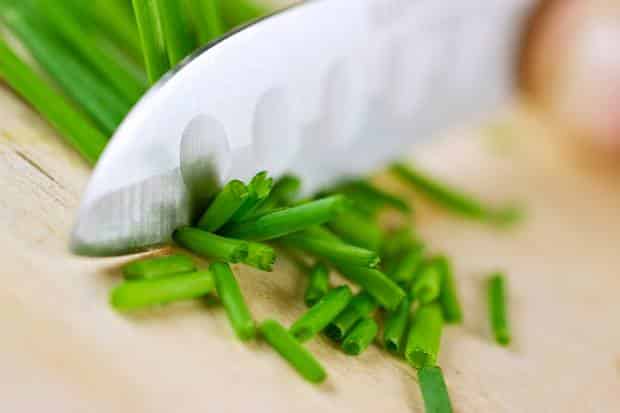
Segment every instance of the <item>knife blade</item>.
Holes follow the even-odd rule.
[[[301,177],[305,195],[345,177],[365,173],[403,154],[410,145],[426,141],[442,128],[487,115],[514,95],[515,62],[521,32],[533,0],[439,2],[432,0],[315,0],[296,5],[240,29],[192,55],[150,89],[121,124],[98,163],[83,198],[71,238],[71,250],[78,255],[107,256],[131,253],[169,242],[174,228],[191,223],[220,185],[231,179],[249,180],[257,171],[266,170],[275,178],[287,172]]]

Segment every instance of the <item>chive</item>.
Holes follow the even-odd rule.
[[[342,286],[331,290],[317,303],[304,314],[291,326],[290,331],[292,335],[302,342],[310,339],[325,328],[331,322],[345,309],[351,299],[352,295],[350,288],[347,286]]]
[[[423,244],[418,243],[405,253],[403,257],[397,261],[389,275],[395,282],[401,285],[410,285],[414,278],[424,259],[424,254],[425,248]]]
[[[411,286],[410,293],[410,298],[417,300],[422,304],[427,304],[435,300],[440,296],[442,281],[442,271],[438,264],[434,260],[430,260],[422,265]]]
[[[358,322],[348,334],[342,343],[342,348],[345,353],[349,355],[358,355],[364,352],[373,341],[377,335],[378,331],[378,324],[371,318],[364,318]]]
[[[513,207],[508,207],[499,209],[485,205],[480,201],[467,194],[462,193],[455,189],[447,186],[415,169],[410,166],[400,163],[396,163],[389,168],[393,174],[419,191],[433,201],[447,209],[466,217],[499,225],[508,225],[513,223],[520,219],[520,211]]]
[[[304,299],[305,303],[308,307],[312,307],[322,299],[326,295],[329,290],[329,269],[324,264],[319,262],[310,270],[308,285],[305,292]]]
[[[353,297],[346,308],[334,321],[329,324],[325,330],[325,334],[332,339],[336,341],[344,339],[354,326],[361,320],[367,317],[376,309],[377,305],[376,301],[367,293],[363,291]]]
[[[9,85],[44,116],[49,123],[91,164],[95,164],[107,142],[107,138],[85,117],[77,111],[60,95],[14,53],[0,37],[0,74]]]
[[[273,271],[273,266],[276,260],[276,251],[271,247],[262,243],[252,242],[247,242],[248,246],[248,254],[246,258],[242,260],[243,263],[261,270],[270,272]]]
[[[404,213],[411,213],[412,209],[409,203],[403,199],[395,195],[388,193],[364,180],[355,180],[339,187],[337,192],[339,192],[352,197],[358,196],[366,202],[376,205],[387,206]]]
[[[506,282],[505,276],[501,273],[497,273],[488,278],[488,309],[491,326],[496,342],[503,346],[509,346],[511,339],[510,329],[508,324],[507,311]]]
[[[351,266],[338,263],[332,263],[343,276],[358,284],[364,289],[383,307],[389,310],[396,309],[405,296],[404,291],[395,283],[391,279],[381,272],[375,269]]]
[[[172,67],[176,66],[179,62],[192,53],[196,46],[195,41],[190,31],[188,22],[185,18],[182,2],[178,0],[156,0],[156,4],[161,21],[161,25],[170,65]]]
[[[452,407],[444,378],[441,369],[435,366],[427,366],[418,370],[418,379],[420,388],[423,396],[426,412],[443,413],[452,413]]]
[[[267,13],[267,10],[252,0],[217,0],[222,18],[226,23],[229,29],[236,27],[240,25],[256,19]]]
[[[233,180],[226,184],[223,189],[219,192],[198,223],[198,227],[210,232],[215,232],[225,225],[248,197],[248,189],[241,181]]]
[[[194,228],[188,227],[184,227],[174,231],[173,238],[177,243],[195,253],[204,257],[211,258],[233,263],[241,262],[247,258],[249,246],[247,242],[226,238],[204,231]]]
[[[383,236],[383,232],[377,222],[354,210],[348,210],[340,215],[337,220],[334,220],[329,223],[329,228],[335,233],[343,239],[356,246],[374,251],[378,251],[382,242]]]
[[[277,322],[273,320],[266,320],[261,324],[259,328],[261,335],[284,359],[288,361],[295,370],[303,377],[307,380],[313,383],[318,383],[323,382],[326,378],[326,372],[310,352],[303,347],[286,329]]]
[[[140,36],[147,75],[151,84],[157,82],[159,78],[169,70],[170,66],[166,50],[162,27],[156,4],[156,0],[132,0],[135,15]]]
[[[192,299],[201,297],[212,291],[214,287],[214,282],[211,273],[207,271],[200,271],[191,273],[174,275],[155,279],[149,279],[134,281],[126,281],[121,284],[111,291],[110,302],[112,306],[121,311],[134,310],[157,305],[161,305],[176,301]]]
[[[312,226],[319,225],[331,220],[347,207],[349,201],[343,196],[334,196],[331,197],[307,203],[302,205],[268,213],[257,218],[232,225],[223,229],[226,235],[236,238],[247,239],[259,241],[272,239],[305,229]]]
[[[293,203],[297,196],[301,187],[301,182],[299,178],[291,175],[285,175],[275,182],[268,197],[260,205],[260,211],[265,212],[276,208],[292,206]]]
[[[385,348],[390,352],[394,354],[400,354],[404,343],[407,327],[410,315],[411,302],[408,298],[404,298],[396,310],[388,312],[385,319],[383,336]]]
[[[142,259],[127,264],[122,267],[123,276],[127,280],[132,280],[158,278],[164,276],[191,272],[196,270],[195,265],[191,258],[185,255],[175,254],[174,255],[162,256],[152,258]]]
[[[204,45],[213,40],[219,37],[226,32],[221,19],[217,0],[191,0],[195,5],[195,10],[198,12],[196,25],[197,26],[200,44]]]
[[[400,256],[416,246],[420,242],[416,242],[413,230],[408,226],[399,229],[388,234],[384,238],[381,248],[381,255],[384,260],[392,260],[400,257]]]
[[[415,313],[408,336],[405,351],[405,356],[408,362],[417,368],[436,365],[437,357],[439,351],[441,336],[443,325],[443,319],[441,309],[437,303],[430,304],[421,306]]]
[[[269,196],[273,186],[273,179],[268,176],[267,172],[263,171],[258,173],[247,186],[248,190],[248,196],[240,208],[233,215],[230,221],[233,222],[239,222],[247,219],[253,215],[263,200]]]
[[[216,262],[209,267],[214,279],[217,293],[225,309],[231,324],[238,338],[243,341],[247,341],[254,338],[256,334],[256,329],[254,321],[246,304],[241,292],[238,284],[228,264]]]
[[[459,299],[453,272],[451,263],[444,255],[436,258],[437,262],[440,267],[442,274],[442,280],[441,291],[439,299],[444,319],[446,323],[452,323],[459,324],[463,322],[463,314]]]

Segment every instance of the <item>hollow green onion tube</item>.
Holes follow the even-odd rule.
[[[429,366],[418,369],[418,379],[420,388],[424,401],[426,412],[447,413],[451,413],[453,412],[451,403],[443,375],[443,374],[440,368],[435,366]]]
[[[249,246],[247,242],[222,237],[199,229],[188,227],[184,227],[175,231],[172,238],[180,245],[201,256],[233,263],[241,262],[247,258]]]
[[[423,244],[420,243],[414,246],[399,259],[398,259],[393,268],[389,273],[390,278],[400,285],[409,286],[415,277],[416,273],[424,261],[424,255],[425,249]]]
[[[285,175],[276,181],[268,197],[261,203],[259,212],[266,212],[275,208],[292,206],[293,203],[301,187],[301,182],[299,178],[291,175]]]
[[[161,19],[162,28],[169,61],[171,67],[176,66],[179,62],[192,53],[196,46],[195,41],[189,28],[189,21],[185,18],[183,6],[181,0],[156,0],[156,4],[158,8],[158,13]]]
[[[511,337],[507,314],[506,282],[504,274],[496,273],[489,278],[488,283],[488,308],[490,321],[493,334],[497,343],[503,346],[510,345]]]
[[[390,352],[394,354],[401,354],[403,346],[405,341],[410,314],[411,306],[411,302],[408,298],[404,298],[396,310],[387,312],[384,324],[383,338],[385,348]]]
[[[170,69],[170,65],[167,54],[164,36],[156,2],[158,0],[132,0],[135,15],[139,32],[147,75],[150,83],[154,84]]]
[[[363,199],[373,204],[377,204],[390,207],[404,213],[410,213],[412,209],[410,204],[402,198],[387,192],[375,186],[364,180],[356,180],[338,187],[338,192],[354,197],[358,195]]]
[[[269,272],[273,271],[273,266],[276,260],[276,254],[275,249],[265,244],[254,242],[247,242],[248,248],[248,255],[241,261],[245,264],[256,268],[260,270]]]
[[[444,256],[437,257],[437,261],[442,273],[442,280],[441,291],[439,299],[443,314],[446,323],[457,324],[462,323],[463,319],[463,313],[459,298],[456,284],[451,263],[448,258]]]
[[[292,335],[302,342],[309,340],[326,327],[345,309],[352,297],[351,289],[347,286],[341,286],[330,291],[316,304],[304,314],[291,326],[290,331]]]
[[[256,334],[256,329],[254,321],[242,295],[240,288],[228,264],[216,262],[209,267],[214,279],[217,293],[225,309],[231,324],[238,338],[243,341],[247,341],[253,339]]]
[[[364,318],[357,323],[342,342],[342,348],[345,353],[349,355],[358,355],[364,352],[373,341],[377,335],[378,331],[378,324],[371,318]]]
[[[417,368],[436,365],[437,358],[439,350],[443,325],[443,318],[441,309],[437,303],[420,306],[414,315],[412,325],[409,332],[405,349],[405,357],[410,364]]]
[[[329,291],[329,269],[324,264],[319,262],[310,270],[308,285],[305,291],[304,298],[305,303],[308,307],[312,307],[322,299]]]
[[[417,300],[422,304],[427,304],[435,300],[440,296],[442,281],[442,273],[440,267],[433,260],[423,264],[419,272],[415,277],[410,290],[410,298]]]
[[[248,190],[244,183],[237,180],[233,180],[226,184],[211,203],[206,211],[201,218],[197,226],[206,231],[215,232],[225,225],[246,200],[248,196]]]
[[[349,210],[339,215],[338,219],[330,221],[328,226],[333,232],[344,240],[356,246],[374,251],[378,251],[381,245],[384,235],[382,230],[377,222],[358,212],[353,210]]]
[[[161,256],[152,258],[142,259],[127,264],[122,267],[122,272],[125,279],[128,280],[151,279],[169,275],[185,273],[195,271],[196,268],[194,263],[190,257],[180,254],[173,254],[175,255]]]
[[[329,324],[325,330],[325,334],[332,339],[338,341],[343,340],[355,325],[361,320],[367,317],[377,308],[377,304],[373,297],[367,293],[362,291],[354,297],[350,301],[346,308],[334,321]]]
[[[302,346],[286,329],[277,322],[273,320],[266,320],[260,325],[259,330],[264,340],[268,343],[303,377],[307,380],[313,383],[321,383],[326,379],[327,375],[324,369],[309,351]]]
[[[307,203],[299,206],[288,208],[263,215],[257,218],[224,228],[224,234],[231,237],[259,241],[272,239],[296,232],[315,225],[319,225],[334,219],[341,211],[347,207],[349,201],[343,196],[334,196],[331,197]]]
[[[246,220],[254,216],[254,215],[261,204],[269,195],[273,187],[273,179],[268,176],[267,172],[263,171],[255,175],[247,186],[248,191],[248,195],[243,203],[232,216],[230,220],[231,222],[236,223]]]
[[[384,238],[381,247],[381,255],[384,260],[394,260],[400,258],[400,256],[412,248],[416,246],[417,243],[415,239],[414,232],[411,227],[404,227],[387,234]]]
[[[389,310],[396,309],[405,296],[404,291],[393,281],[383,273],[375,269],[351,266],[333,263],[337,270],[345,277],[356,283],[375,299],[379,305]]]
[[[110,302],[113,307],[120,311],[124,311],[135,310],[157,305],[167,304],[176,301],[193,299],[201,297],[211,292],[214,287],[214,281],[210,271],[201,271],[199,272],[189,273],[136,281],[126,281],[121,284],[111,291]]]

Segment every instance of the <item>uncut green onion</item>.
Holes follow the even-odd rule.
[[[377,205],[383,205],[388,206],[404,213],[411,213],[412,209],[410,204],[402,198],[387,192],[375,186],[364,180],[356,180],[338,187],[338,192],[353,197],[357,195],[367,202]]]
[[[418,369],[418,379],[420,388],[424,401],[426,412],[441,413],[452,413],[452,407],[447,388],[441,369],[436,366],[429,366]]]
[[[447,209],[463,216],[482,221],[503,225],[509,224],[513,223],[520,218],[520,211],[513,207],[501,208],[500,209],[488,206],[471,196],[463,193],[440,182],[428,176],[408,165],[397,163],[391,166],[390,171],[404,182],[410,185],[436,203]]]
[[[175,231],[173,235],[173,240],[180,245],[201,256],[233,263],[241,262],[247,258],[249,248],[248,243],[234,239],[230,239],[213,234],[199,229],[188,227],[183,227]]]
[[[346,265],[338,263],[332,263],[343,276],[349,279],[357,284],[365,290],[376,300],[379,305],[389,310],[396,309],[406,294],[396,283],[383,273],[375,269],[366,268]]]
[[[413,317],[412,324],[407,339],[405,350],[405,359],[416,368],[422,368],[426,366],[435,366],[440,346],[441,337],[443,326],[443,318],[440,306],[436,303],[420,306]]]
[[[301,182],[299,178],[291,175],[285,175],[275,182],[268,197],[260,204],[259,212],[266,212],[276,208],[292,206],[292,205],[298,194],[301,187]]]
[[[444,319],[446,323],[451,323],[458,324],[463,322],[463,313],[459,298],[455,281],[451,262],[445,256],[441,256],[436,259],[442,273],[442,282],[439,302],[441,306]]]
[[[140,36],[147,75],[150,83],[153,84],[159,80],[170,68],[170,64],[168,59],[163,31],[156,2],[158,0],[132,0],[135,15]]]
[[[319,383],[324,381],[327,376],[323,368],[310,352],[303,347],[286,329],[277,322],[273,320],[266,320],[260,325],[259,330],[264,340],[268,343],[303,377],[307,380],[313,383]]]
[[[384,325],[383,338],[385,348],[390,352],[394,354],[400,354],[402,350],[405,340],[410,316],[411,302],[408,298],[404,298],[396,310],[390,311],[386,314]]]
[[[200,44],[200,45],[204,45],[213,40],[219,37],[225,33],[224,24],[220,15],[218,4],[218,0],[191,0],[194,4],[194,10],[199,13],[196,17],[196,23]]]
[[[201,271],[199,272],[189,273],[169,276],[153,279],[148,279],[136,281],[126,281],[121,284],[111,291],[110,302],[112,306],[118,310],[123,311],[135,310],[153,306],[167,304],[176,301],[193,299],[201,297],[211,292],[214,287],[214,281],[210,271]]]
[[[222,18],[227,25],[227,29],[231,29],[256,19],[266,14],[269,11],[255,0],[217,0]]]
[[[509,345],[511,340],[511,335],[508,322],[507,311],[506,282],[505,276],[500,273],[496,273],[489,278],[488,283],[488,308],[490,321],[493,334],[497,343],[503,346]]]
[[[225,309],[231,324],[238,338],[243,341],[247,341],[254,338],[256,334],[256,330],[254,321],[242,295],[240,288],[228,264],[216,262],[209,267],[214,279],[217,293]]]
[[[242,260],[243,263],[264,271],[272,272],[276,259],[276,254],[275,249],[265,244],[254,242],[247,242],[248,248],[248,256]]]
[[[304,298],[305,303],[308,307],[312,307],[322,299],[329,291],[329,269],[324,264],[319,262],[310,271],[308,285],[305,291]]]
[[[328,226],[333,232],[344,240],[356,246],[374,251],[378,251],[381,245],[384,235],[382,230],[377,222],[362,214],[353,210],[347,210],[346,212],[339,215],[338,219],[330,222]]]
[[[192,272],[196,270],[196,266],[190,257],[180,254],[173,254],[175,255],[160,256],[152,258],[142,259],[128,263],[122,267],[122,272],[125,279],[128,280],[151,279],[169,275]]]
[[[427,304],[435,300],[440,296],[442,281],[442,272],[440,266],[434,261],[432,260],[422,265],[411,286],[410,293],[410,298],[417,300],[422,304]]]
[[[260,241],[278,238],[291,233],[297,232],[312,226],[319,225],[332,220],[348,207],[348,200],[343,196],[333,196],[301,205],[269,213],[250,220],[228,226],[224,228],[224,233],[230,237]]]
[[[346,336],[341,345],[344,352],[349,355],[358,355],[364,352],[377,336],[378,330],[378,324],[371,318],[365,318],[360,320]]]
[[[44,80],[16,55],[0,37],[0,74],[9,85],[28,102],[89,162],[95,164],[107,143],[107,139],[88,119],[75,109]]]
[[[399,259],[395,264],[392,270],[388,274],[394,281],[401,285],[410,285],[424,260],[424,256],[425,248],[423,244],[419,243],[414,246]]]
[[[268,176],[267,172],[263,171],[255,175],[247,187],[248,191],[248,196],[240,208],[233,215],[230,221],[233,222],[239,222],[249,218],[256,212],[256,210],[260,205],[269,195],[273,186],[273,179]]]
[[[248,190],[244,183],[237,180],[233,180],[226,184],[211,203],[206,211],[198,223],[198,227],[210,232],[215,232],[227,223],[248,197]]]
[[[304,342],[312,338],[326,327],[345,309],[352,297],[352,292],[348,286],[342,286],[331,290],[317,303],[299,318],[290,328],[291,334],[300,341]]]
[[[159,15],[161,20],[161,24],[169,62],[171,67],[176,66],[179,62],[192,53],[196,46],[195,41],[189,28],[189,23],[184,14],[183,3],[179,0],[156,0]]]
[[[334,321],[329,324],[325,330],[325,334],[332,339],[336,341],[343,340],[355,325],[361,320],[367,317],[377,308],[377,304],[373,297],[363,291],[353,297],[345,309]]]

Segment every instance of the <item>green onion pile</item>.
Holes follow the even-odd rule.
[[[303,344],[321,334],[338,344],[345,354],[358,356],[374,343],[416,368],[427,412],[452,412],[452,408],[437,360],[444,326],[464,321],[456,281],[449,258],[431,251],[411,226],[414,211],[409,202],[362,179],[344,181],[307,199],[299,200],[300,180],[288,174],[275,181],[263,171],[248,182],[230,181],[215,194],[200,218],[190,226],[176,229],[172,237],[178,246],[211,262],[209,268],[198,268],[189,254],[176,254],[138,260],[121,268],[125,280],[110,293],[110,304],[119,311],[132,311],[216,294],[227,313],[234,334],[242,341],[261,339],[270,344],[303,377],[314,384],[326,380],[327,372]],[[5,37],[0,37],[0,76],[47,119],[86,160],[95,163],[111,135],[147,88],[194,50],[267,11],[246,0],[108,0],[99,3],[80,0],[0,0],[0,20]],[[230,265],[238,263],[271,272],[279,254],[294,260],[309,281],[303,299],[309,310],[287,328],[274,319],[255,322]],[[514,223],[518,217],[517,209],[492,207],[443,184],[411,166],[397,162],[389,168],[391,175],[434,203],[464,217],[499,226]],[[490,324],[497,343],[507,346],[511,340],[507,314],[505,277],[495,273],[488,282]],[[402,216],[403,226],[387,228],[380,217],[386,209]],[[351,283],[334,285],[335,271]]]

